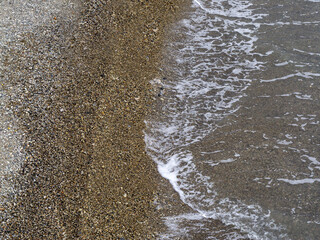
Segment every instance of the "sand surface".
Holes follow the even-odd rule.
[[[159,72],[164,30],[177,16],[185,1],[169,0],[137,0],[97,1],[27,1],[20,3],[13,1],[2,1],[0,13],[1,32],[0,39],[1,62],[0,66],[1,96],[1,134],[0,140],[9,144],[1,148],[1,164],[6,164],[7,172],[1,175],[1,217],[0,234],[7,239],[154,239],[160,227],[160,214],[154,203],[163,192],[165,181],[161,181],[153,161],[146,155],[143,134],[145,116],[152,108],[157,92],[150,84],[150,80],[156,77],[163,77]],[[173,192],[167,191],[167,199],[172,199],[169,205],[180,204]],[[14,167],[9,165],[15,160]]]

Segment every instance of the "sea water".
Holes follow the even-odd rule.
[[[169,230],[161,235],[163,239],[171,239],[176,237],[193,238],[195,232],[201,233],[202,239],[218,239],[216,230],[206,223],[213,219],[220,219],[224,224],[233,226],[241,231],[225,234],[223,239],[242,239],[246,237],[253,239],[320,239],[320,68],[320,2],[315,0],[278,1],[268,0],[194,0],[189,10],[179,22],[173,27],[172,32],[176,37],[166,45],[164,70],[165,78],[152,80],[162,86],[165,92],[158,116],[146,122],[147,126],[145,137],[148,152],[157,164],[160,174],[169,181],[184,203],[190,206],[193,212],[176,216],[168,216],[164,220]]]

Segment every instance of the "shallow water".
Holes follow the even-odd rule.
[[[194,0],[189,12],[185,16],[172,30],[176,36],[168,45],[165,55],[167,60],[164,69],[167,79],[155,81],[163,86],[166,91],[159,116],[147,122],[146,141],[149,152],[158,165],[159,171],[163,177],[168,179],[183,201],[196,211],[188,215],[167,217],[168,232],[163,234],[163,238],[187,236],[189,232],[201,232],[205,239],[216,239],[217,231],[205,223],[211,219],[218,219],[227,224],[233,224],[245,234],[230,233],[225,235],[225,239],[239,239],[245,236],[255,239],[320,239],[320,155],[319,144],[320,103],[319,99],[320,87],[320,44],[320,5],[319,1],[270,1],[230,1]]]

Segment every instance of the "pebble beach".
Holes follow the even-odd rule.
[[[156,239],[160,226],[161,213],[156,208],[155,201],[162,202],[167,206],[177,204],[178,198],[173,191],[167,190],[167,201],[164,192],[168,185],[159,175],[155,165],[145,152],[144,131],[146,115],[151,113],[159,93],[149,82],[155,78],[164,78],[159,71],[165,30],[179,15],[187,1],[167,0],[160,1],[154,0],[82,1],[78,0],[50,1],[41,2],[33,0],[25,2],[5,1],[0,2],[0,77],[1,123],[0,127],[1,153],[0,235],[5,239]]]

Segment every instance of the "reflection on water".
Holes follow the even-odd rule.
[[[184,20],[173,29],[180,38],[170,43],[168,47],[166,70],[169,79],[163,83],[167,91],[159,120],[148,122],[146,141],[150,154],[157,163],[162,176],[168,179],[183,201],[193,208],[198,214],[197,223],[211,219],[219,219],[228,224],[233,224],[254,239],[317,239],[320,235],[320,147],[319,131],[320,113],[320,46],[317,41],[320,37],[320,4],[315,1],[268,1],[251,1],[229,0],[220,1],[202,0],[195,0]],[[214,239],[216,230],[206,226],[202,232],[207,232],[204,239]],[[195,215],[185,216],[178,220],[190,223],[195,220]],[[237,239],[235,235],[224,235],[228,239]],[[173,217],[171,223],[175,223],[177,219]]]

